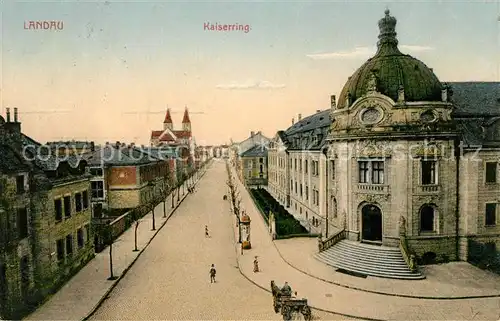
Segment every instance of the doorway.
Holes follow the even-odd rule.
[[[362,240],[381,242],[382,240],[382,214],[380,209],[377,205],[367,204],[362,209]]]

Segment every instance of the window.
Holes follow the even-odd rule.
[[[8,291],[7,282],[6,268],[4,264],[0,264],[0,302],[2,305],[3,307],[5,303],[6,303]]]
[[[362,161],[358,161],[359,171],[359,183],[370,184],[384,184],[384,162],[376,160],[364,160]]]
[[[297,159],[294,159],[294,169],[297,170]]]
[[[372,184],[383,184],[384,182],[384,163],[381,161],[375,161],[373,162],[372,163]]]
[[[252,167],[253,169],[253,163],[250,159],[247,164],[247,168],[251,169]]]
[[[317,190],[315,191],[316,197],[316,205],[319,205],[319,191]]]
[[[359,183],[368,183],[369,175],[368,177],[369,169],[369,162],[367,161],[360,161],[358,162],[359,166]]]
[[[104,196],[104,186],[103,181],[92,181],[91,184],[92,194],[92,198],[103,198]]]
[[[85,232],[85,237],[84,239],[88,242],[90,234],[90,231],[88,223],[84,228]]]
[[[263,166],[264,165],[260,164],[259,173],[262,174],[263,174]]]
[[[61,199],[55,199],[54,201],[55,219],[57,221],[61,221],[62,219],[62,203]]]
[[[100,168],[91,168],[90,170],[90,174],[94,176],[103,176],[103,170]]]
[[[18,234],[20,239],[25,239],[28,235],[28,213],[26,208],[19,208],[17,212],[18,216],[17,218]]]
[[[93,217],[96,218],[101,218],[102,216],[102,203],[95,203],[97,204],[93,204]]]
[[[302,161],[300,158],[299,163],[299,170],[301,173],[302,169]]]
[[[495,203],[488,203],[487,205],[486,203],[485,220],[485,225],[488,226],[492,226],[496,225],[496,218],[497,204]]]
[[[263,158],[259,158],[259,163],[261,163],[262,164],[264,160]]]
[[[293,190],[295,190],[295,194],[297,194],[297,182],[295,182],[294,185],[295,189]]]
[[[30,286],[30,274],[29,259],[26,255],[21,259],[20,264],[21,288],[21,292],[24,298],[27,294],[28,294]]]
[[[487,162],[486,165],[485,178],[486,183],[496,183],[497,181],[497,163],[495,162]]]
[[[77,212],[81,212],[82,210],[82,194],[80,193],[76,193],[75,196],[75,211]]]
[[[422,185],[432,185],[437,183],[436,170],[436,161],[421,160],[421,164],[422,180]]]
[[[82,230],[81,228],[77,230],[77,236],[78,248],[82,248],[84,244],[84,239],[83,228]]]
[[[420,215],[420,231],[425,232],[430,232],[434,231],[434,215],[435,217],[434,209],[433,207],[426,205],[421,208]]]
[[[305,191],[305,196],[306,200],[308,200],[309,192],[308,186],[306,184]]]
[[[23,194],[25,191],[25,176],[23,175],[21,175],[16,177],[16,185],[17,193],[19,194]]]
[[[84,191],[82,194],[83,204],[83,209],[88,209],[89,207],[88,191]]]
[[[57,240],[56,244],[57,260],[60,261],[64,259],[64,254],[65,256],[64,249],[64,240],[62,239],[58,239],[60,240]]]
[[[305,166],[304,164],[305,174],[308,174],[308,160],[305,160]]]
[[[301,183],[300,185],[300,195],[302,198],[303,194],[303,188]]]
[[[334,180],[335,178],[335,162],[334,160],[330,160],[330,171],[331,179]]]
[[[65,196],[64,199],[64,209],[65,217],[70,217],[71,215],[71,197],[69,196]]]
[[[66,253],[67,255],[71,255],[73,252],[73,235],[70,234],[66,236]]]

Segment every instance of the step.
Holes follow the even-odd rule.
[[[341,240],[330,248],[314,255],[316,259],[330,266],[365,275],[387,278],[400,279],[409,279],[413,280],[426,278],[419,272],[412,272],[407,265],[399,248],[373,245],[360,243],[348,240]]]
[[[374,265],[389,269],[393,268],[398,269],[409,269],[406,263],[404,260],[391,262],[392,261],[384,261],[368,260],[364,258],[360,257],[346,256],[340,253],[336,254],[329,252],[331,253],[321,253],[317,255],[326,259],[337,260],[337,259],[342,260],[344,259],[356,262],[361,264],[365,264]]]
[[[398,253],[373,253],[366,251],[365,251],[351,247],[346,247],[340,244],[337,246],[335,246],[324,251],[322,252],[333,251],[339,251],[348,252],[352,255],[356,255],[370,257],[376,259],[383,257],[381,258],[393,259],[402,258],[402,254],[400,252]]]
[[[368,272],[362,269],[354,268],[341,265],[333,265],[323,262],[324,263],[336,269],[342,269],[348,271],[353,272],[364,275],[374,277],[386,278],[391,279],[412,280],[420,280],[425,279],[425,276],[418,274],[406,275],[402,275],[386,274],[374,272]]]
[[[349,241],[343,240],[335,244],[339,246],[347,247],[361,251],[365,253],[367,252],[376,254],[391,255],[396,255],[400,254],[400,250],[399,247],[383,247],[383,248],[376,245],[371,245],[360,243],[356,243]]]
[[[317,255],[321,258],[333,262],[345,262],[355,264],[361,267],[365,267],[369,268],[376,267],[379,269],[409,271],[408,265],[404,264],[395,264],[393,265],[381,263],[374,261],[363,261],[358,258],[346,257],[341,256],[323,255]]]
[[[419,273],[417,272],[412,272],[408,269],[409,270],[405,273],[379,270],[371,268],[371,269],[352,264],[335,262],[327,262],[318,258],[322,262],[333,267],[338,269],[340,268],[349,271],[355,272],[366,275],[386,278],[399,279],[423,279],[426,278]]]

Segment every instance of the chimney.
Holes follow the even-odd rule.
[[[251,136],[252,138],[255,134],[255,132],[253,131],[251,131]]]
[[[302,117],[301,113],[299,113],[298,116],[298,121],[301,121]]]
[[[16,106],[14,109],[14,122],[17,123],[18,121],[18,109]]]
[[[334,109],[336,108],[336,97],[335,95],[331,95],[331,108]]]
[[[320,113],[322,111],[320,110],[316,110],[316,113]]]
[[[10,118],[10,108],[6,108],[6,122],[9,123],[10,123],[11,119]]]
[[[92,152],[95,151],[95,144],[92,140],[92,142],[90,142],[90,149]]]
[[[294,122],[294,118],[292,118],[292,125],[294,125],[295,121]]]

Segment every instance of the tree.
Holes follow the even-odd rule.
[[[109,257],[110,271],[110,275],[107,280],[115,280],[118,278],[114,275],[113,268],[113,255],[112,255],[114,239],[113,234],[112,225],[108,223],[104,227],[104,238],[105,244],[109,246]]]
[[[229,167],[229,164],[226,163],[226,167],[228,174],[228,179],[227,183],[229,190],[229,195],[232,206],[233,213],[235,214],[237,220],[238,232],[238,243],[242,243],[241,237],[242,237],[240,212],[241,200],[240,196],[233,178],[231,171]]]
[[[135,221],[134,234],[134,244],[135,246],[133,251],[140,251],[138,250],[137,237],[137,233],[139,225],[141,220],[140,213],[140,208],[137,208],[133,210],[134,212],[133,217]]]
[[[166,218],[166,203],[168,196],[171,191],[169,183],[169,176],[167,171],[167,174],[163,177],[163,181],[160,185],[159,190],[159,192],[161,199],[160,201],[163,202],[163,217]]]

